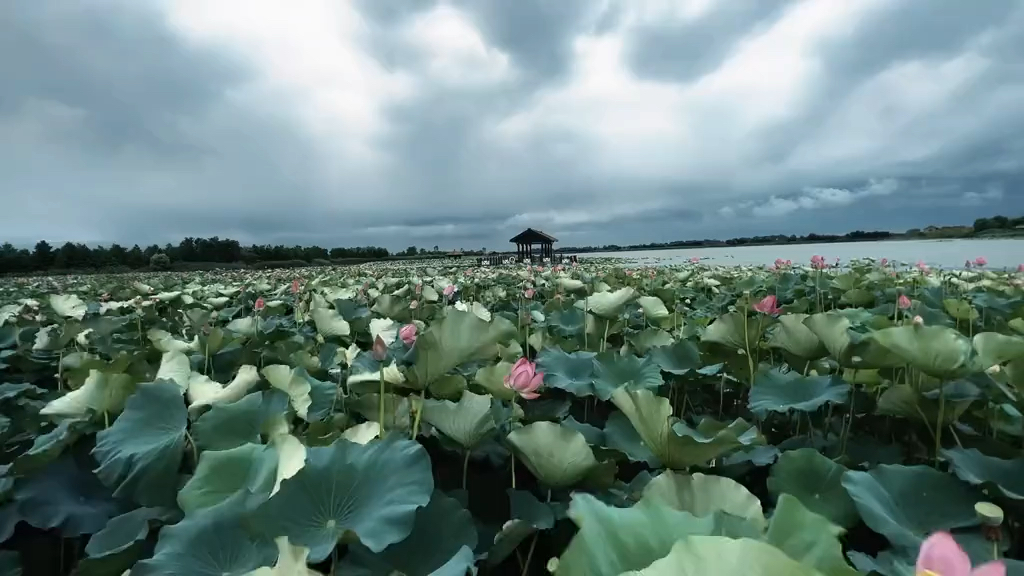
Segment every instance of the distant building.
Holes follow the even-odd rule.
[[[521,260],[526,260],[531,261],[535,255],[541,258],[545,258],[554,259],[553,243],[558,241],[556,238],[538,230],[528,228],[511,239],[510,242],[516,244],[517,248],[517,257]],[[534,245],[538,245],[538,253],[534,254]]]

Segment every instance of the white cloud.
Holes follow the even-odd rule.
[[[422,52],[427,60],[426,73],[431,79],[453,87],[491,84],[512,79],[513,71],[509,56],[500,50],[488,45],[480,33],[461,11],[446,5],[439,6],[415,18],[406,31],[410,42],[415,48]]]
[[[895,193],[899,186],[895,180],[887,179],[883,180],[871,180],[866,186],[856,189],[809,187],[804,189],[802,193],[794,197],[785,197],[771,196],[768,200],[750,207],[750,214],[759,217],[776,217],[785,215],[798,210],[812,210],[824,208],[847,206],[859,200],[875,196],[886,196]]]
[[[981,206],[1002,199],[1004,194],[1002,189],[998,187],[992,186],[981,192],[969,191],[962,195],[961,200],[961,204],[967,206]]]

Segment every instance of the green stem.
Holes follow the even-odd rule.
[[[385,434],[385,393],[384,368],[382,363],[380,368],[379,391],[379,415],[380,437],[383,438]]]
[[[752,390],[754,383],[754,368],[753,359],[751,355],[748,330],[748,318],[744,310],[744,345],[747,359],[749,374],[749,385]]]
[[[471,451],[467,449],[466,452],[463,463],[462,472],[462,489],[467,491],[467,481],[468,467]]]
[[[535,532],[530,546],[528,550],[527,556],[523,567],[522,576],[527,576],[529,568],[535,548],[539,535],[539,531]],[[551,498],[551,490],[548,490],[546,502],[550,504]]]
[[[419,399],[419,405],[416,411],[416,415],[414,420],[413,427],[411,435],[411,439],[414,440],[417,438],[420,426],[422,412],[425,400],[425,389],[421,391]]]
[[[941,447],[942,425],[944,414],[945,403],[944,382],[940,381],[939,386],[940,386],[939,401],[939,407],[935,429],[935,443],[934,464],[937,469],[939,466],[939,459]]]

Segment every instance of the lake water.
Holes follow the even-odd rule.
[[[694,257],[701,258],[702,263],[726,265],[771,265],[778,258],[796,263],[809,263],[812,256],[821,254],[830,265],[838,257],[842,263],[855,258],[873,257],[912,263],[922,260],[931,267],[961,268],[965,262],[981,256],[988,260],[988,269],[1015,268],[1024,261],[1024,239],[959,239],[955,240],[920,240],[817,244],[799,244],[732,247],[720,247],[611,252],[581,253],[580,258],[595,257],[625,258],[646,265],[683,263]]]

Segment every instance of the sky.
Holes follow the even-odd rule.
[[[981,216],[1024,214],[1024,3],[1017,0],[781,0],[770,2],[710,0],[7,0],[0,10],[0,242],[174,243],[186,236],[221,236],[252,243],[508,249],[507,240],[527,226],[544,230],[565,246],[637,243],[764,234],[836,233],[968,223]]]

